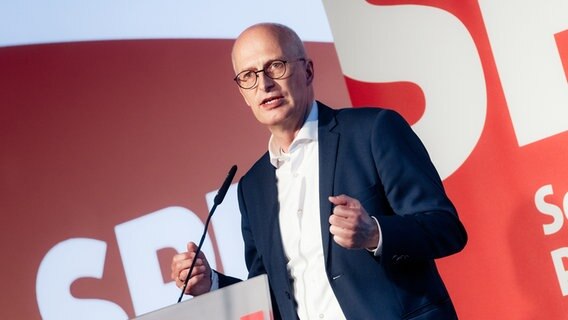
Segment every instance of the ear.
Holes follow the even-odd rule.
[[[312,84],[312,83],[314,79],[314,72],[313,61],[310,59],[308,59],[306,65],[306,77],[307,83],[308,85]]]

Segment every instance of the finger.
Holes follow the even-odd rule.
[[[187,287],[185,291],[186,294],[192,294],[192,292],[193,288],[197,286],[203,281],[205,281],[206,274],[200,274],[200,275],[192,276],[188,283]]]
[[[347,229],[341,228],[334,226],[330,226],[330,232],[333,236],[333,240],[338,244],[343,247],[348,249],[352,249],[363,248],[360,244],[359,238],[354,230]]]
[[[170,268],[171,270],[171,275],[172,279],[175,279],[176,271],[178,262],[182,260],[182,259],[180,256],[180,254],[177,254],[173,256]]]
[[[186,253],[184,254],[179,256],[172,264],[175,269],[179,270],[187,268],[190,266],[194,258],[195,254],[191,253],[190,254]]]
[[[203,251],[200,251],[198,255],[197,256],[198,260],[202,260],[205,263],[207,263],[207,260],[205,255]],[[195,252],[194,252],[192,257],[195,257]]]
[[[186,255],[188,254],[179,254],[175,256],[174,256],[172,260],[171,267],[171,272],[177,274],[182,269],[187,268],[189,263],[191,263],[191,259]]]
[[[354,247],[352,239],[347,238],[339,236],[334,236],[333,239],[336,243],[342,247],[349,249],[355,248]]]
[[[182,288],[185,284],[185,277],[180,274],[181,275],[176,276],[175,281],[176,285],[178,288]]]
[[[182,271],[186,271],[187,272],[193,263],[193,259],[189,260],[185,260],[179,263],[177,270],[177,271],[179,275]],[[194,268],[205,266],[207,266],[206,265],[203,259],[199,259],[199,257],[195,262]]]
[[[201,265],[200,266],[196,266],[193,268],[191,277],[193,277],[201,274],[206,273],[207,269],[205,266]],[[185,279],[188,277],[189,269],[181,270],[177,277],[181,282],[185,282]]]
[[[334,236],[334,237],[339,236],[343,233],[342,228],[334,225],[331,225],[329,228],[330,233]]]
[[[191,261],[192,260],[187,259],[185,255],[181,254],[175,256],[172,260],[171,269],[171,277],[172,279],[176,279],[181,270],[188,268],[189,268]]]
[[[173,265],[178,262],[188,259],[189,257],[187,252],[182,252],[184,253],[179,253],[173,256],[172,261],[172,265]]]
[[[356,231],[352,228],[345,228],[340,226],[334,225],[330,225],[329,230],[332,235],[346,238],[353,237],[356,233]]]
[[[343,208],[341,207],[348,208],[352,208],[356,209],[361,207],[360,202],[356,199],[343,194],[336,196],[331,196],[328,198],[331,203],[335,205],[335,208]]]
[[[189,280],[187,284],[186,290],[184,291],[186,294],[190,292],[194,286],[198,284],[199,280],[204,278],[204,273],[199,273],[201,274],[193,275]],[[178,278],[175,283],[177,287],[181,289],[185,284],[185,279],[181,278],[183,279]]]
[[[343,205],[337,205],[339,206],[334,206],[332,211],[332,215],[336,216],[338,218],[345,219],[353,216],[354,214],[353,209]]]
[[[198,247],[194,242],[190,242],[187,244],[187,248],[188,252],[185,254],[188,254],[190,258],[191,258],[195,257],[195,252],[197,252]],[[200,249],[198,256],[198,258],[200,258],[206,260],[205,254]]]
[[[343,194],[336,196],[331,196],[327,199],[335,205],[346,206],[350,207],[353,206],[359,206],[359,201],[355,198]]]
[[[191,242],[188,242],[186,246],[188,251],[186,252],[196,252],[197,250],[197,246],[194,242],[190,241]]]
[[[347,204],[350,197],[347,196],[343,194],[336,196],[329,196],[328,199],[331,203],[337,206],[338,205],[345,205]]]
[[[338,214],[335,213],[331,215],[330,216],[328,220],[331,226],[337,226],[343,228],[353,228],[354,224],[352,217],[348,214],[342,214],[340,213]]]
[[[175,256],[172,262],[171,269],[171,278],[176,279],[182,270],[189,269],[192,263],[196,253],[183,253]],[[205,265],[207,261],[203,258],[204,259],[198,258],[196,262],[196,266]]]

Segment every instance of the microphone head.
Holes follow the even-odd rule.
[[[237,166],[233,165],[229,171],[227,176],[224,182],[214,199],[214,205],[218,205],[222,202],[235,175],[237,170]]]

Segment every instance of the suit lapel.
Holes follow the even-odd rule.
[[[337,150],[338,146],[339,134],[331,131],[336,125],[335,112],[330,108],[319,102],[318,103],[318,127],[319,161],[320,215],[320,220],[322,235],[322,240],[324,256],[326,265],[328,265],[330,240],[329,225],[328,219],[332,211],[332,206],[328,199],[329,196],[334,195],[334,180]],[[266,183],[261,184],[267,188],[264,192],[267,196],[262,201],[267,217],[267,226],[271,233],[272,252],[270,261],[274,263],[273,268],[284,268],[281,272],[287,273],[285,268],[286,264],[280,228],[278,220],[279,210],[277,188],[277,184],[274,167],[271,165],[267,155],[259,178]]]
[[[268,203],[272,204],[267,209],[267,213],[269,217],[268,226],[268,230],[271,230],[271,245],[272,243],[271,257],[270,261],[275,262],[274,268],[280,268],[280,272],[277,274],[287,274],[286,267],[286,257],[283,246],[279,218],[279,213],[280,207],[278,199],[277,184],[276,178],[274,169],[272,172],[271,178],[270,199]]]
[[[259,197],[259,202],[263,204],[260,207],[260,212],[264,212],[265,225],[268,231],[267,239],[271,249],[270,252],[266,252],[263,254],[268,254],[270,257],[269,261],[274,265],[266,267],[271,268],[281,269],[274,274],[287,274],[286,268],[286,256],[284,252],[279,221],[279,207],[275,169],[270,162],[268,152],[263,162],[262,170],[259,171],[258,181],[262,181],[258,186],[262,186],[262,190],[258,190],[258,194],[263,196]]]
[[[329,217],[332,211],[332,206],[328,199],[329,196],[334,195],[334,180],[337,150],[338,146],[339,134],[331,131],[336,125],[335,113],[332,109],[318,102],[318,112],[319,116],[318,123],[319,164],[320,211],[320,219],[322,235],[323,249],[326,266],[328,265],[330,240],[331,236],[329,232]]]

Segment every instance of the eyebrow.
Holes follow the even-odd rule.
[[[270,64],[275,61],[287,61],[289,60],[283,57],[279,57],[277,58],[270,59],[265,63],[263,64],[262,69],[259,69],[255,67],[253,68],[245,68],[241,71],[238,73],[245,71],[256,71],[261,70],[268,66]]]

